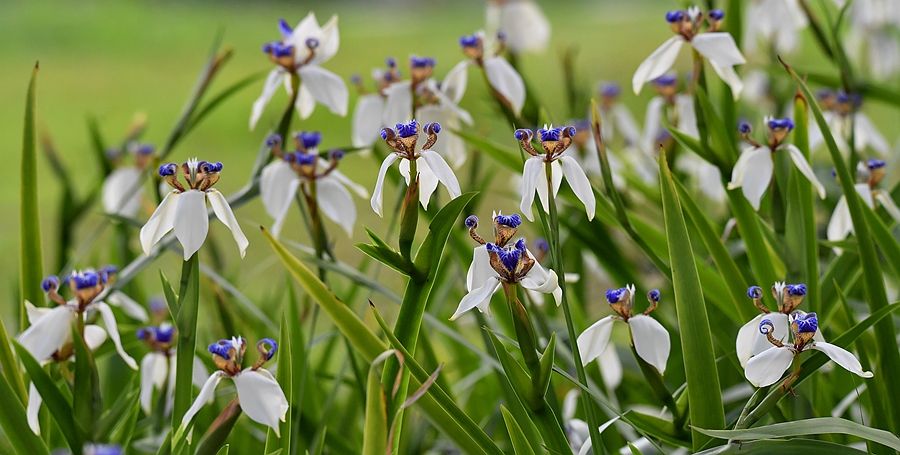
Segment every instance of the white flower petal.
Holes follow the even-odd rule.
[[[432,149],[440,154],[448,160],[450,165],[456,170],[466,162],[466,145],[462,138],[461,138],[452,131],[460,128],[460,121],[455,112],[439,105],[427,105],[419,108],[416,113],[417,118],[422,124],[438,122],[443,128],[440,138],[433,146]]]
[[[298,94],[295,103],[295,109],[302,121],[309,118],[315,109],[315,104],[316,100],[310,90],[306,85],[301,83],[299,87]],[[289,93],[291,93],[290,86],[291,82],[289,78],[284,81],[286,81],[286,87]]]
[[[692,96],[688,95],[677,95],[675,98],[675,103],[678,117],[677,122],[678,129],[691,137],[699,138],[699,131],[697,127],[697,123],[696,114],[694,108],[694,101]]]
[[[208,215],[206,203],[206,193],[198,190],[188,190],[180,194],[175,210],[174,229],[176,237],[183,247],[183,255],[185,262],[200,249],[208,234]]]
[[[750,359],[745,366],[745,376],[750,383],[757,387],[763,387],[771,385],[778,381],[790,366],[794,357],[793,351],[787,347],[777,347],[773,346]]]
[[[367,189],[363,186],[355,182],[339,171],[334,169],[329,175],[333,178],[340,183],[352,193],[356,195],[361,198],[369,198],[369,194]]]
[[[826,233],[828,241],[836,241],[845,239],[849,234],[853,232],[853,226],[848,204],[846,197],[842,195],[836,204],[833,212],[828,224]]]
[[[862,112],[857,112],[854,116],[854,121],[856,148],[858,150],[863,150],[868,146],[880,156],[888,156],[890,152],[890,146],[886,140],[876,128],[869,118]]]
[[[113,343],[118,354],[127,365],[132,369],[137,370],[138,366],[136,362],[123,348],[117,326],[117,323],[114,315],[110,307],[105,302],[97,302],[90,304],[98,310],[105,325],[108,334]]]
[[[166,234],[173,229],[177,213],[178,201],[182,195],[173,190],[165,196],[157,208],[142,228],[140,232],[140,239],[143,252],[149,256],[154,245]]]
[[[203,386],[209,376],[209,374],[204,363],[197,357],[195,356],[193,361],[192,378],[192,383],[199,388]],[[175,354],[173,350],[173,359]],[[174,364],[172,369],[174,373]],[[174,378],[174,374],[172,377]]]
[[[874,197],[874,198],[878,200],[880,204],[891,216],[896,222],[900,222],[900,209],[893,200],[888,192],[879,190],[879,191],[874,192]],[[870,198],[873,196],[873,192],[868,192]]]
[[[500,7],[499,20],[499,30],[505,34],[505,42],[511,51],[518,53],[526,51],[539,51],[544,49],[549,41],[551,32],[550,24],[536,3],[530,0],[514,1],[503,2]]]
[[[154,389],[161,388],[168,376],[167,359],[163,354],[156,352],[150,352],[142,360],[140,366],[140,390],[139,401],[142,408],[147,415],[151,414],[152,410],[152,401]]]
[[[417,161],[417,172],[419,201],[423,208],[427,210],[431,197],[438,187],[439,181],[430,168],[425,160]],[[399,165],[399,171],[408,186],[411,181],[410,170],[410,161],[403,159]]]
[[[85,343],[91,351],[93,351],[100,347],[107,339],[107,332],[102,327],[95,325],[86,325],[84,331],[84,337]]]
[[[269,72],[263,87],[263,90],[259,97],[253,102],[249,124],[250,131],[254,129],[264,110],[279,86],[284,82],[287,74],[283,69],[277,67]]]
[[[845,369],[863,378],[869,378],[873,377],[873,373],[869,371],[863,371],[860,362],[853,354],[838,346],[824,342],[814,342],[812,348],[824,353],[833,361]]]
[[[280,437],[279,421],[284,421],[289,405],[285,396],[280,386],[273,376],[265,369],[254,370],[246,369],[232,378],[235,384],[242,411],[251,419],[259,423],[269,426],[275,432],[276,436]]]
[[[584,204],[588,221],[592,220],[595,214],[596,204],[595,198],[591,184],[581,167],[575,159],[569,156],[563,156],[559,158],[562,171],[569,185],[577,197]]]
[[[742,367],[746,368],[747,361],[752,357],[764,351],[772,346],[765,335],[761,334],[759,330],[759,324],[763,319],[767,319],[771,321],[773,325],[773,337],[781,341],[787,341],[789,326],[788,316],[781,313],[770,313],[766,314],[759,314],[740,328],[736,341],[736,355]]]
[[[145,322],[149,320],[148,314],[145,308],[137,302],[125,294],[119,291],[113,291],[105,298],[106,302],[122,309],[125,314],[134,319],[141,322]]]
[[[315,56],[313,60],[316,64],[321,64],[331,59],[337,52],[340,45],[340,41],[337,15],[333,15],[321,28],[321,37],[318,37],[319,44],[315,51]]]
[[[272,231],[273,236],[278,237],[284,221],[301,182],[289,164],[279,159],[264,167],[260,177],[260,197],[267,212],[274,220]]]
[[[442,81],[440,89],[453,103],[458,104],[461,100],[466,90],[468,77],[468,68],[470,64],[470,60],[462,60],[453,67],[447,74]]]
[[[402,81],[389,85],[384,91],[386,98],[384,111],[382,119],[383,125],[392,126],[397,123],[409,121],[412,116],[412,105],[413,101],[411,89],[409,81]]]
[[[501,57],[491,57],[484,59],[483,65],[488,81],[492,87],[510,103],[510,107],[515,114],[519,115],[526,99],[525,86],[523,79],[515,69],[508,61]]]
[[[104,182],[102,190],[102,201],[105,212],[111,214],[129,218],[134,218],[140,209],[141,200],[141,196],[143,192],[143,185],[139,184],[144,172],[135,167],[125,167],[117,169],[110,173]]]
[[[485,245],[481,245],[474,248],[472,261],[467,272],[466,290],[470,292],[475,289],[483,286],[488,279],[498,277],[497,273],[490,264],[490,257]]]
[[[316,65],[304,65],[298,71],[302,81],[302,86],[309,91],[309,92],[316,101],[324,105],[332,112],[340,116],[346,116],[348,104],[349,95],[347,87],[343,79],[335,74]]]
[[[290,36],[284,39],[285,43],[293,45],[295,49],[298,53],[303,52],[307,52],[299,56],[299,58],[305,58],[308,54],[308,50],[305,43],[308,38],[312,37],[319,38],[322,34],[322,30],[318,23],[316,16],[314,12],[310,12],[294,27]]]
[[[639,314],[628,319],[628,323],[631,329],[633,342],[637,353],[643,360],[652,365],[662,374],[665,372],[667,362],[670,351],[671,345],[668,332],[660,323],[650,316]]]
[[[642,62],[635,72],[632,79],[632,87],[635,94],[639,94],[643,85],[665,74],[673,65],[684,42],[683,37],[675,35],[664,42]]]
[[[559,287],[559,282],[557,274],[551,269],[545,269],[535,260],[534,266],[529,271],[519,282],[522,287],[528,290],[531,290],[546,294],[555,292]],[[534,259],[529,251],[528,256]]]
[[[383,190],[385,175],[390,166],[399,158],[395,153],[389,153],[382,163],[378,172],[376,183],[370,202],[373,211],[380,217],[382,216],[383,200]]]
[[[599,355],[598,360],[600,367],[600,371],[604,384],[608,390],[615,390],[621,383],[623,376],[623,368],[619,357],[617,351],[614,346],[609,346]]]
[[[534,221],[532,208],[535,192],[539,184],[543,179],[544,161],[539,157],[531,157],[525,161],[521,183],[521,194],[522,198],[520,204],[520,209],[525,217],[530,221]]]
[[[810,182],[816,190],[820,198],[824,199],[826,195],[824,187],[817,178],[814,172],[800,150],[792,144],[788,144],[783,147],[788,151],[793,162],[797,168]]]
[[[200,410],[204,406],[214,397],[215,389],[223,377],[225,377],[225,373],[221,371],[217,371],[212,374],[209,377],[202,387],[200,391],[189,409],[183,415],[179,431],[182,431],[190,424],[194,417]]]
[[[447,189],[452,199],[461,196],[461,191],[459,183],[453,171],[440,154],[431,150],[421,150],[420,157],[424,159],[428,166],[435,176]]]
[[[707,59],[713,69],[731,88],[735,99],[737,99],[743,89],[743,83],[734,70],[732,66],[747,63],[730,33],[722,32],[708,32],[696,35],[691,42],[692,46]]]
[[[316,181],[316,192],[318,205],[324,215],[336,223],[347,233],[348,237],[352,237],[353,230],[356,219],[356,206],[350,194],[344,186],[331,176],[327,176]]]
[[[456,319],[473,308],[485,306],[489,302],[491,297],[500,285],[500,280],[496,277],[491,277],[484,281],[483,285],[467,293],[461,301],[457,309],[450,319],[452,321]]]
[[[18,338],[18,342],[40,363],[48,360],[58,350],[71,339],[71,323],[75,320],[76,314],[68,305],[59,305],[48,311],[38,320],[26,329]]]
[[[362,147],[371,146],[377,139],[383,125],[382,118],[385,107],[385,102],[382,96],[377,94],[369,94],[360,96],[357,101],[352,118],[352,145],[355,147]]]
[[[613,326],[614,319],[613,316],[607,316],[594,323],[580,334],[577,339],[577,344],[583,366],[586,365],[593,360],[597,358],[607,349]]]
[[[760,202],[770,183],[774,166],[770,149],[766,147],[746,148],[733,168],[732,179],[728,186],[729,190],[740,187],[743,193],[755,210],[759,210]]]
[[[218,219],[229,228],[238,247],[242,258],[245,256],[247,247],[250,243],[242,231],[227,200],[223,194],[215,189],[209,189],[206,194],[208,201]]]
[[[40,435],[39,413],[42,402],[42,398],[32,382],[29,386],[27,409],[26,412],[27,422],[30,428],[36,435]]]
[[[618,130],[622,135],[625,142],[626,146],[635,146],[639,144],[640,140],[640,131],[636,122],[630,111],[623,104],[615,104],[611,110],[612,118],[613,122],[607,122],[615,125]]]
[[[648,103],[646,110],[644,124],[643,135],[641,138],[640,146],[648,156],[656,156],[658,148],[657,140],[660,134],[663,130],[663,126],[661,121],[665,104],[665,100],[658,96],[651,99]]]

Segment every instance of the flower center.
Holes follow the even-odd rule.
[[[177,178],[178,165],[174,163],[167,163],[160,166],[158,172],[164,181],[180,193],[189,189],[192,190],[207,191],[218,181],[219,175],[223,168],[222,162],[208,162],[192,158],[181,165],[182,177],[187,186],[183,185]]]

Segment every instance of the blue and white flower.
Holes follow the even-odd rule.
[[[383,128],[381,136],[392,150],[384,160],[380,167],[371,200],[371,205],[376,214],[382,216],[384,181],[387,171],[396,160],[402,159],[398,169],[408,185],[412,184],[410,179],[415,177],[419,186],[419,201],[426,210],[431,197],[436,190],[439,182],[444,185],[453,199],[461,194],[459,183],[453,171],[440,154],[431,148],[437,141],[442,126],[438,123],[425,124],[423,128],[415,119],[405,123],[398,123],[395,129]],[[417,143],[421,130],[428,136],[425,142],[420,149]],[[410,161],[416,161],[416,176],[410,177]]]
[[[660,298],[660,291],[653,289],[647,295],[649,306],[642,314],[633,314],[633,299],[635,295],[635,288],[633,284],[622,288],[606,290],[606,300],[616,314],[600,319],[582,332],[577,339],[577,343],[582,362],[585,366],[590,362],[603,356],[604,352],[608,350],[614,322],[619,321],[625,322],[629,326],[632,342],[639,357],[663,374],[665,370],[671,347],[669,335],[665,328],[649,314],[655,310]]]
[[[504,215],[495,212],[492,217],[494,236],[494,242],[487,242],[477,234],[478,218],[473,215],[464,220],[470,235],[480,246],[474,249],[472,262],[468,270],[466,283],[467,293],[460,302],[457,309],[449,320],[455,320],[465,313],[475,308],[484,313],[489,313],[489,304],[492,296],[500,286],[520,284],[524,289],[553,295],[558,306],[561,302],[562,291],[558,284],[558,277],[553,270],[543,268],[528,249],[524,238],[520,238],[512,244],[510,243],[522,221],[518,214]]]
[[[753,0],[748,3],[745,18],[743,42],[743,49],[752,55],[763,44],[765,49],[773,48],[780,54],[788,53],[795,50],[800,40],[800,32],[808,26],[808,21],[805,14],[799,4],[799,0]]]
[[[487,40],[485,34],[480,31],[470,35],[461,37],[459,42],[463,52],[470,60],[460,63],[464,65],[473,64],[482,69],[490,86],[494,93],[515,115],[519,115],[525,103],[526,96],[525,85],[521,76],[513,66],[501,55],[505,48],[507,42],[500,34],[497,44]]]
[[[900,209],[893,200],[889,191],[882,190],[878,186],[885,176],[886,161],[870,158],[868,161],[858,163],[858,174],[864,177],[865,183],[859,183],[855,185],[855,189],[866,205],[874,209],[877,205],[883,207],[896,222],[900,222]],[[847,201],[846,196],[842,195],[835,206],[827,228],[827,240],[832,241],[844,240],[849,234],[853,233],[854,228]]]
[[[599,108],[603,121],[601,127],[604,140],[611,143],[619,134],[623,139],[624,147],[637,147],[641,141],[641,132],[633,116],[626,106],[620,101],[621,89],[617,83],[611,82],[606,82],[598,85],[597,90],[600,99]]]
[[[351,237],[357,213],[350,191],[362,198],[369,198],[367,190],[354,182],[336,169],[343,156],[342,150],[333,150],[323,157],[319,152],[318,147],[321,141],[321,132],[302,132],[295,134],[296,152],[286,152],[282,150],[282,140],[278,135],[274,135],[268,140],[276,159],[262,170],[260,181],[260,195],[267,212],[275,220],[272,229],[272,234],[278,237],[291,204],[298,192],[307,198],[315,197],[317,206],[325,216],[335,222]]]
[[[861,110],[862,98],[859,94],[851,94],[841,91],[822,90],[817,93],[818,100],[823,110],[823,115],[839,150],[846,156],[850,153],[849,144],[852,138],[854,145],[854,150],[861,152],[869,149],[875,152],[877,156],[886,157],[890,155],[891,148],[887,140],[877,129],[869,117]],[[822,149],[825,143],[824,136],[816,122],[810,122],[810,150],[817,150]]]
[[[888,80],[900,71],[900,43],[896,36],[897,29],[900,25],[900,5],[894,0],[854,0],[849,7],[848,16],[850,25],[845,45],[845,50],[848,56],[856,61],[859,68],[867,68],[874,78],[881,80]],[[835,0],[836,4],[842,8],[847,0]]]
[[[280,85],[284,85],[290,95],[292,91],[292,76],[299,76],[301,82],[294,106],[302,120],[311,116],[317,102],[324,105],[333,113],[344,117],[347,113],[348,90],[342,78],[327,70],[323,69],[320,65],[331,59],[339,49],[338,18],[334,16],[324,25],[320,26],[314,13],[310,12],[296,27],[291,28],[283,18],[279,23],[280,40],[266,43],[262,49],[277,66],[268,74],[262,93],[253,105],[250,120],[250,128],[254,129],[263,111]]]
[[[159,176],[173,188],[165,197],[140,231],[141,246],[145,254],[149,255],[156,244],[170,231],[174,229],[176,237],[183,247],[183,260],[188,260],[203,244],[208,233],[209,222],[207,206],[208,202],[217,218],[229,228],[243,258],[249,242],[243,233],[225,196],[213,187],[218,180],[223,167],[222,163],[204,161],[193,158],[180,166],[185,186],[177,178],[179,166],[172,162],[159,166]]]
[[[793,341],[788,344],[784,338],[779,339],[775,333],[774,323],[768,319],[762,320],[758,326],[759,332],[764,335],[771,346],[767,349],[751,358],[745,366],[745,376],[750,383],[757,387],[764,387],[776,383],[790,367],[794,360],[795,356],[806,350],[813,349],[824,353],[833,361],[845,369],[863,378],[873,378],[872,372],[863,370],[859,361],[853,354],[842,348],[826,342],[814,340],[814,336],[818,331],[817,313],[797,313],[790,315],[790,330]]]
[[[551,25],[535,1],[529,0],[488,0],[486,14],[486,29],[492,35],[502,34],[510,50],[515,53],[542,51],[547,47],[551,34]]]
[[[240,337],[233,337],[229,339],[222,339],[208,347],[209,352],[213,354],[214,361],[219,370],[211,374],[204,384],[194,402],[184,415],[178,431],[182,434],[192,422],[193,418],[207,402],[214,398],[215,390],[222,379],[231,379],[234,384],[241,409],[251,420],[270,427],[279,438],[280,436],[279,422],[285,422],[289,404],[278,382],[270,372],[262,367],[273,357],[277,350],[277,342],[268,338],[261,339],[256,346],[259,357],[252,365],[245,368],[242,365],[246,348],[246,341]]]
[[[558,192],[564,175],[575,195],[584,205],[588,221],[594,218],[596,206],[596,201],[590,182],[578,161],[567,153],[577,131],[573,126],[557,127],[545,126],[537,131],[543,151],[539,153],[532,145],[534,134],[531,130],[523,129],[516,130],[515,135],[521,146],[531,157],[526,160],[522,176],[520,211],[531,221],[535,220],[531,208],[536,191],[543,210],[549,214],[549,189],[545,167],[549,165],[554,197]]]
[[[129,218],[134,218],[138,213],[141,207],[143,188],[141,180],[147,167],[153,159],[154,149],[151,145],[139,144],[129,148],[134,155],[134,164],[120,166],[115,169],[106,177],[102,189],[102,200],[104,211],[108,214]],[[118,164],[121,160],[121,154],[116,153],[112,158],[114,164]]]
[[[174,343],[176,339],[176,328],[170,324],[165,322],[155,326],[149,326],[138,329],[137,338],[144,342],[151,351],[142,358],[140,365],[140,391],[139,400],[141,407],[147,415],[151,414],[153,402],[153,392],[158,389],[166,394],[165,404],[166,408],[165,413],[169,414],[173,405],[174,387],[176,376],[176,366],[175,362],[176,354]],[[193,364],[192,381],[195,386],[202,387],[208,377],[206,368],[202,361],[195,356]]]
[[[771,289],[772,295],[777,304],[777,311],[771,312],[762,301],[763,291],[759,286],[751,286],[747,291],[747,295],[752,300],[754,305],[761,313],[742,326],[739,331],[736,340],[736,356],[742,367],[746,366],[748,359],[771,347],[766,338],[759,333],[759,325],[764,318],[772,323],[773,336],[779,339],[783,339],[789,334],[789,318],[791,314],[800,313],[797,309],[804,300],[807,293],[807,286],[801,283],[795,284],[787,284],[783,282],[776,282]],[[815,340],[824,341],[821,333],[815,333]]]
[[[634,93],[638,94],[644,84],[663,75],[671,69],[684,43],[688,43],[711,64],[710,65],[723,81],[730,86],[734,97],[738,98],[744,85],[733,67],[746,62],[730,33],[718,31],[724,18],[724,12],[720,10],[710,10],[706,18],[696,6],[685,10],[668,11],[666,19],[675,35],[666,41],[641,63],[634,75],[632,81]],[[700,29],[705,18],[708,26],[708,30],[702,33]]]
[[[787,152],[796,168],[815,188],[821,199],[825,197],[825,190],[802,153],[796,146],[784,143],[784,140],[794,127],[793,121],[789,118],[766,118],[765,122],[768,127],[768,145],[763,145],[754,141],[749,135],[751,131],[750,124],[742,123],[739,127],[742,136],[751,145],[743,150],[733,168],[731,181],[728,185],[728,189],[741,188],[743,193],[755,210],[759,210],[761,200],[769,186],[773,175],[774,165],[774,153],[780,151]]]

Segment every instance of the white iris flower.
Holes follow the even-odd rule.
[[[173,405],[174,387],[176,376],[176,352],[173,345],[176,333],[175,327],[168,323],[163,323],[158,326],[143,327],[137,331],[137,337],[147,345],[151,351],[142,358],[140,365],[140,392],[139,399],[140,405],[146,414],[152,414],[153,392],[157,390],[162,390],[167,384],[165,404],[165,414],[169,414]],[[199,388],[206,382],[208,375],[205,365],[195,355],[193,364],[192,379],[193,384]]]
[[[889,192],[878,188],[879,183],[884,179],[886,164],[884,160],[870,159],[865,163],[859,162],[858,167],[858,173],[866,177],[866,183],[855,184],[855,189],[866,205],[872,208],[876,208],[876,203],[887,211],[896,222],[900,222],[900,209],[893,200]],[[836,204],[827,228],[827,239],[831,241],[837,241],[845,239],[849,234],[853,233],[853,224],[846,197],[842,195]],[[836,248],[837,253],[841,251]]]
[[[502,34],[510,50],[515,53],[541,51],[547,47],[551,34],[551,25],[535,1],[529,0],[489,0],[487,4],[486,17],[486,29],[493,35]]]
[[[526,95],[524,80],[512,65],[501,55],[507,42],[502,39],[495,43],[488,41],[483,32],[479,31],[471,35],[461,37],[460,42],[463,52],[469,59],[465,64],[474,64],[483,70],[488,83],[495,96],[499,95],[500,100],[518,117],[525,103]]]
[[[143,192],[143,185],[141,185],[141,179],[153,156],[154,148],[149,145],[141,144],[131,149],[134,155],[134,166],[121,166],[113,170],[105,179],[102,189],[102,201],[105,213],[127,218],[134,218],[140,211]],[[120,161],[121,157],[115,155],[114,162]]]
[[[743,42],[744,50],[751,54],[757,51],[760,45],[771,46],[780,54],[788,53],[796,49],[799,43],[800,33],[808,24],[806,16],[799,4],[799,0],[751,0],[748,5],[745,15],[745,20]]]

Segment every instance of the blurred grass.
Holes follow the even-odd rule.
[[[36,59],[41,63],[37,110],[38,134],[50,133],[82,192],[98,177],[85,124],[87,115],[95,115],[108,142],[118,142],[136,112],[146,113],[150,126],[141,141],[160,145],[177,117],[217,32],[224,31],[224,46],[234,49],[234,57],[214,86],[213,92],[252,73],[271,68],[259,49],[263,42],[277,38],[276,20],[282,17],[294,24],[312,9],[323,23],[332,13],[340,16],[341,50],[325,67],[346,78],[357,72],[367,78],[372,68],[382,66],[386,55],[402,60],[413,53],[437,58],[436,76],[440,77],[462,57],[456,39],[484,26],[484,3],[472,0],[423,2],[389,1],[373,7],[370,2],[174,2],[88,0],[83,2],[6,2],[0,22],[0,40],[8,44],[0,49],[0,97],[6,107],[0,111],[0,144],[10,160],[21,146],[22,109],[29,71]],[[566,121],[560,57],[563,47],[578,46],[577,63],[579,82],[590,88],[599,80],[615,80],[623,86],[623,100],[641,120],[643,107],[653,91],[645,90],[639,98],[630,95],[630,77],[640,61],[671,33],[660,19],[666,9],[677,7],[676,2],[622,2],[609,0],[585,2],[541,2],[553,26],[553,41],[544,54],[524,56],[524,72],[553,120]],[[261,80],[220,107],[177,148],[171,159],[179,162],[192,155],[222,161],[226,167],[218,187],[227,194],[242,186],[266,127],[273,123],[287,100],[285,93],[277,93],[255,133],[246,129],[251,104],[261,89]],[[236,213],[252,244],[241,269],[242,283],[275,265],[256,227],[272,223],[256,200]],[[463,105],[474,115],[476,132],[504,140],[509,132],[484,119],[496,118],[480,77],[473,69]],[[349,118],[339,118],[318,105],[312,118],[301,123],[294,119],[294,128],[323,130],[325,147],[349,145]],[[14,216],[0,218],[0,253],[11,259],[0,262],[0,276],[14,283],[18,222]],[[39,156],[39,180],[42,224],[56,223],[57,184],[50,178],[45,159]],[[105,247],[113,244],[108,233],[96,245],[75,245],[75,267],[101,265],[111,256]],[[16,214],[18,178],[9,162],[0,181],[0,211]],[[341,169],[366,187],[373,186],[375,164],[370,158],[349,157]],[[384,223],[368,209],[368,201],[356,200],[360,216],[354,240],[363,240],[363,225],[382,232]],[[339,257],[354,265],[358,256],[345,237],[331,226]],[[80,239],[91,238],[103,221],[99,208],[80,225]],[[211,223],[211,233],[222,240],[219,247],[230,259],[238,257],[220,223]],[[293,213],[282,237],[307,242],[300,222]],[[44,229],[45,269],[58,247]],[[823,62],[816,49],[794,57],[800,63]],[[178,259],[171,255],[150,269],[176,270]],[[15,301],[0,304],[0,314],[10,318]],[[492,196],[497,207],[510,209],[515,203]],[[391,204],[396,193],[389,189],[385,199]],[[678,69],[688,70],[687,54]]]

